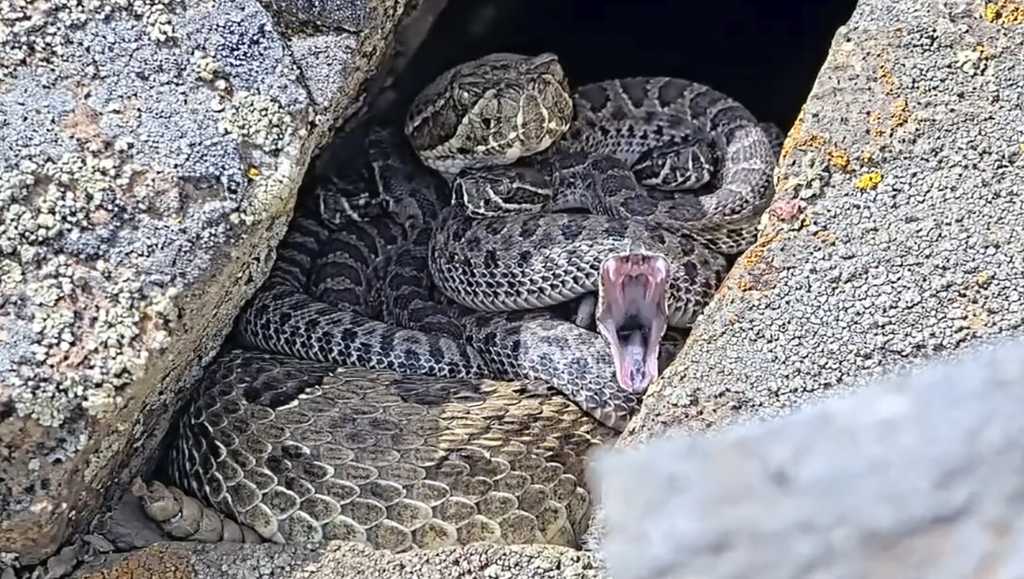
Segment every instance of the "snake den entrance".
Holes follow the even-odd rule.
[[[369,100],[365,115],[343,127],[310,168],[269,278],[239,315],[229,346],[216,358],[173,431],[166,477],[175,489],[155,483],[135,488],[149,514],[177,538],[298,541],[353,540],[396,552],[483,541],[583,546],[593,498],[585,485],[586,454],[621,432],[721,282],[734,258],[754,242],[758,220],[773,196],[772,174],[784,133],[794,120],[837,26],[848,17],[853,3],[716,3],[452,0],[440,13],[429,35]]]

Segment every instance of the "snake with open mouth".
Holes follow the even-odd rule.
[[[177,538],[304,542],[331,539],[355,540],[394,551],[487,541],[508,543],[541,542],[575,545],[587,524],[589,497],[583,479],[586,452],[621,429],[658,373],[658,344],[666,328],[690,326],[726,274],[726,257],[753,243],[760,214],[771,200],[775,153],[766,128],[734,100],[695,82],[665,78],[621,79],[570,89],[556,56],[495,54],[452,68],[423,90],[410,108],[403,134],[371,129],[365,159],[300,203],[268,279],[237,318],[233,341],[211,364],[177,423],[170,452],[170,479],[209,507],[159,485],[137,491],[149,513]],[[571,302],[591,315],[597,333],[556,315],[552,307]]]

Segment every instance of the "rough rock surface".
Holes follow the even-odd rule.
[[[898,3],[861,0],[848,24],[840,28],[798,121],[787,137],[776,178],[778,193],[757,244],[743,255],[694,329],[680,355],[647,397],[643,408],[620,441],[622,445],[644,440],[673,427],[697,432],[751,418],[783,414],[809,400],[862,385],[888,371],[913,368],[929,357],[950,355],[981,338],[1021,334],[1024,321],[1024,198],[1020,193],[1024,170],[1024,6],[1019,1],[915,0]]]
[[[605,553],[611,574],[618,579],[654,579],[671,577],[791,579],[810,577],[849,578],[952,579],[966,577],[1007,579],[1024,576],[1024,451],[1020,446],[1024,430],[1019,411],[1024,405],[1024,340],[971,353],[955,364],[946,361],[908,377],[882,381],[863,391],[774,421],[745,425],[713,436],[658,440],[641,449],[619,450],[600,458],[595,465],[603,490],[617,499],[607,504]]]
[[[1000,336],[1021,335],[1024,318],[1024,204],[1017,191],[1024,176],[1024,25],[1024,3],[1005,0],[994,2],[913,0],[898,6],[876,0],[861,0],[847,25],[840,28],[796,125],[790,129],[776,176],[778,196],[763,220],[764,228],[757,244],[742,256],[695,328],[677,359],[647,396],[643,407],[617,445],[630,446],[669,431],[703,432],[750,420],[781,416],[807,403],[853,390],[891,372],[911,372],[926,360],[951,356],[973,343]],[[594,549],[600,541],[603,520],[599,516],[587,540]]]
[[[236,311],[263,278],[292,209],[294,193],[311,156],[332,127],[360,104],[355,98],[388,47],[406,3],[400,0],[347,2],[361,13],[360,27],[291,35],[278,31],[273,16],[254,0],[229,0],[214,3],[189,0],[116,0],[108,2],[0,3],[0,291],[0,562],[29,564],[53,552],[69,532],[81,530],[108,496],[122,489],[165,432],[170,412],[197,371],[218,345]]]
[[[596,579],[603,576],[590,556],[578,551],[548,546],[502,546],[479,544],[464,547],[396,555],[350,543],[331,543],[319,550],[310,550],[299,546],[219,544],[214,546],[188,543],[155,545],[126,555],[111,555],[84,567],[73,575],[76,579],[152,578],[199,579],[226,579],[260,577],[375,579],[461,579],[465,578]]]

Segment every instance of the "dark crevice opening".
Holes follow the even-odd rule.
[[[492,52],[538,53],[547,51],[557,53],[573,86],[607,79],[634,76],[673,76],[703,83],[742,102],[759,120],[773,122],[787,131],[796,118],[825,59],[837,28],[850,19],[856,0],[718,0],[714,2],[686,2],[672,0],[449,0],[430,32],[397,81],[398,100],[388,114],[399,117],[416,92],[449,67]]]

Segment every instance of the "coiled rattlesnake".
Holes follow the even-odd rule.
[[[585,527],[589,496],[583,484],[583,455],[613,433],[581,412],[582,408],[610,427],[621,427],[657,371],[649,361],[666,324],[689,325],[724,275],[725,261],[716,250],[741,248],[752,240],[757,217],[770,200],[772,155],[766,136],[745,108],[698,84],[666,79],[627,80],[582,87],[572,100],[556,58],[494,55],[452,70],[425,90],[411,111],[406,131],[419,158],[455,181],[456,204],[441,211],[448,183],[423,177],[399,151],[403,144],[378,133],[387,146],[369,147],[369,172],[385,197],[374,200],[358,188],[329,193],[299,209],[268,280],[239,317],[235,333],[241,345],[219,353],[180,420],[171,454],[171,477],[187,491],[272,541],[349,539],[396,551],[478,541],[574,543]],[[180,537],[214,539],[242,536],[177,494],[172,502],[195,512],[161,511],[165,494],[141,491],[152,514]],[[539,310],[511,314],[483,312],[553,305],[598,290],[597,323],[611,342]],[[656,193],[637,185],[634,175],[646,184],[688,188],[711,185],[708,195]],[[581,206],[598,215],[546,212]],[[497,167],[538,152],[526,166]],[[551,395],[549,384],[555,384],[577,404]],[[515,383],[493,383],[486,378],[526,379]],[[665,207],[679,219],[664,219]]]

